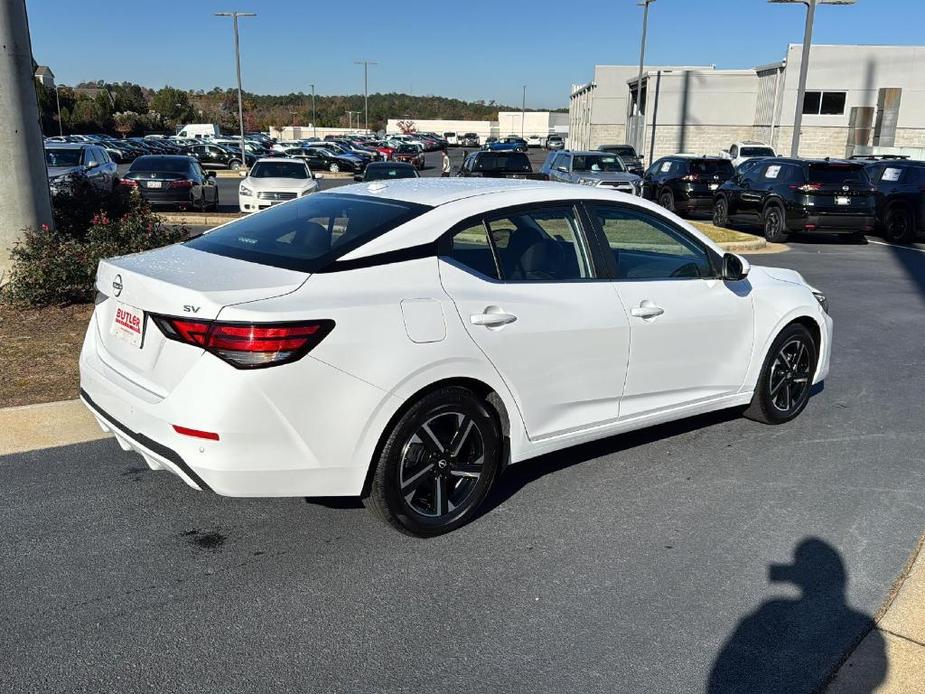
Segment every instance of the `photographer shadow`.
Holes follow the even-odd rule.
[[[816,692],[826,683],[826,679],[851,649],[870,633],[877,642],[871,644],[872,664],[853,685],[852,692],[871,692],[884,680],[888,667],[884,643],[872,618],[851,608],[845,601],[846,570],[839,553],[829,544],[817,538],[806,538],[795,548],[793,564],[769,566],[770,582],[792,583],[802,590],[799,599],[779,598],[766,601],[758,610],[742,619],[734,632],[723,646],[710,674],[707,690],[708,694],[746,694]]]

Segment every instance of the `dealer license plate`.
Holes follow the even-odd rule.
[[[162,188],[162,182],[160,181],[149,181],[146,183],[146,187],[150,189],[158,189]]]
[[[134,347],[141,348],[142,344],[144,327],[144,311],[117,301],[111,329],[111,334],[120,339],[125,341]]]
[[[835,196],[835,205],[850,205],[850,198],[846,196]]]

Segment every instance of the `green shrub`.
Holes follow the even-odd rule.
[[[137,193],[118,192],[95,197],[98,205],[94,211],[92,205],[72,194],[54,197],[56,229],[26,229],[11,251],[12,266],[9,285],[6,289],[7,297],[15,305],[35,307],[88,302],[93,300],[95,275],[99,259],[139,252],[179,242],[187,237],[187,230],[182,227],[164,224],[150,209]]]

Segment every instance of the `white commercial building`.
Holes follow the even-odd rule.
[[[502,137],[509,135],[537,135],[543,137],[553,133],[568,134],[569,114],[565,113],[542,111],[512,111],[499,113],[495,121],[479,120],[459,120],[396,118],[388,119],[386,129],[387,133],[399,133],[411,126],[417,132],[433,132],[441,135],[448,132],[452,132],[458,135],[471,132],[478,134],[482,141],[489,136]]]
[[[410,126],[417,132],[432,132],[441,135],[445,133],[452,132],[458,135],[474,132],[483,140],[493,134],[493,122],[486,120],[421,119],[405,118],[387,120],[386,133],[391,134],[399,134]]]
[[[688,67],[648,67],[643,71],[641,109],[636,106],[637,66],[596,66],[594,81],[573,87],[570,100],[570,148],[593,148],[601,144],[629,142],[636,145],[644,159],[682,152],[716,154],[736,140],[759,140],[773,145],[780,153],[789,154],[801,59],[801,45],[791,44],[783,61],[750,69],[719,70],[712,66]],[[874,148],[925,147],[925,46],[812,45],[806,95],[802,107],[800,156],[840,157]]]

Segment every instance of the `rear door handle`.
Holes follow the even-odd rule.
[[[643,302],[643,305],[631,309],[631,316],[647,319],[654,318],[664,313],[664,309],[648,302]]]
[[[488,311],[487,309],[485,313],[470,315],[470,322],[474,325],[489,327],[499,327],[513,322],[518,319],[515,315],[498,311]]]

